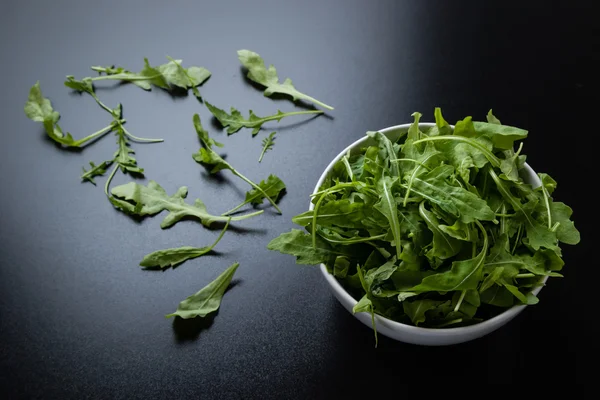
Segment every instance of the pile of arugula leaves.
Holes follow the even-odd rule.
[[[43,95],[38,81],[31,89],[24,110],[28,118],[43,125],[47,136],[62,147],[81,147],[89,145],[111,131],[116,134],[118,149],[110,159],[98,163],[90,162],[90,169],[83,168],[82,181],[95,184],[95,178],[106,174],[109,167],[114,164],[104,186],[104,192],[113,206],[127,214],[143,217],[170,211],[161,224],[161,228],[168,228],[187,216],[200,221],[204,226],[209,227],[214,223],[224,224],[219,236],[211,245],[201,247],[185,246],[154,251],[143,258],[139,265],[147,269],[159,269],[174,268],[184,262],[210,253],[223,237],[231,222],[243,220],[262,214],[263,209],[241,215],[233,215],[246,205],[257,206],[266,200],[281,214],[277,202],[286,186],[280,178],[272,174],[257,184],[245,176],[217,153],[213,147],[224,147],[221,143],[215,141],[203,127],[198,114],[193,115],[193,124],[201,144],[200,150],[192,155],[193,159],[204,166],[213,174],[226,169],[251,186],[242,203],[220,215],[210,214],[201,199],[196,199],[193,205],[185,202],[188,187],[182,186],[171,196],[156,182],[151,180],[146,187],[133,181],[108,190],[117,169],[141,178],[145,170],[139,166],[130,145],[130,140],[149,143],[162,142],[164,139],[148,139],[135,136],[125,129],[121,103],[115,108],[110,108],[98,98],[94,86],[97,82],[110,80],[133,84],[148,91],[154,86],[167,91],[191,91],[198,100],[203,103],[230,135],[244,128],[252,128],[252,136],[256,136],[267,121],[278,121],[289,116],[311,114],[323,114],[322,110],[297,111],[284,113],[278,110],[276,114],[260,118],[250,110],[248,119],[232,106],[230,114],[203,100],[198,89],[212,74],[206,68],[193,66],[184,69],[182,61],[167,57],[168,62],[158,66],[151,66],[148,59],[144,59],[144,66],[140,72],[132,72],[122,67],[90,67],[100,75],[78,79],[68,74],[63,85],[78,92],[89,94],[103,110],[111,115],[112,121],[109,125],[81,139],[75,140],[69,132],[64,133],[58,122],[61,116],[52,106],[51,101]],[[176,312],[166,317],[177,316],[184,318],[203,317],[219,308],[223,295],[239,265],[235,263],[216,279],[198,292],[181,302]],[[334,109],[313,98],[297,91],[289,78],[279,85],[275,68],[271,65],[267,70],[259,54],[241,49],[238,53],[241,62],[248,70],[248,79],[266,87],[265,94],[280,93],[291,95],[294,101],[299,99],[309,101],[329,109]],[[259,163],[274,145],[275,132],[262,141]]]
[[[296,256],[298,264],[325,264],[328,270],[358,302],[352,311],[375,313],[399,322],[426,327],[441,328],[468,325],[487,319],[516,304],[536,304],[539,299],[530,292],[546,277],[559,277],[563,264],[559,242],[573,245],[579,243],[580,235],[570,218],[572,211],[566,204],[552,200],[557,182],[546,174],[539,174],[542,185],[535,188],[520,177],[519,172],[524,166],[525,156],[521,154],[522,144],[514,151],[514,142],[527,138],[527,131],[504,125],[489,111],[486,122],[475,122],[469,117],[457,122],[453,129],[444,119],[440,109],[435,109],[435,126],[425,129],[419,125],[421,114],[414,112],[414,123],[396,141],[379,132],[368,132],[369,142],[360,151],[342,156],[312,200],[315,209],[294,217],[293,221],[306,229],[308,233],[295,229],[272,240],[267,248]]]

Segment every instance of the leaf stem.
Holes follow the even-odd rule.
[[[306,100],[322,107],[329,110],[334,110],[334,108],[310,96],[300,92],[297,92],[302,96],[297,96],[300,98],[304,100]]]
[[[518,279],[521,278],[534,278],[536,275],[532,273],[524,273],[522,274],[518,274],[514,277]]]
[[[112,123],[110,125],[84,138],[78,140],[74,142],[72,146],[77,147],[82,145],[87,142],[103,135],[114,129],[115,125],[116,124]]]
[[[321,110],[307,110],[305,111],[301,111],[287,112],[282,115],[274,114],[276,115],[269,116],[253,121],[253,125],[249,125],[248,127],[255,127],[262,124],[262,123],[274,120],[280,120],[284,117],[292,116],[296,115],[317,114],[321,114],[325,112]]]
[[[104,191],[107,197],[110,197],[109,192],[108,190],[111,182],[116,172],[119,165],[116,163],[109,176],[105,184]]]
[[[466,290],[464,290],[462,291],[456,306],[454,309],[454,312],[458,312],[466,294]]]
[[[265,197],[273,206],[278,212],[279,214],[283,214],[281,210],[274,201],[275,200],[271,199],[266,192],[252,181],[243,175],[233,168],[231,168],[231,172],[249,184],[254,188],[263,194]]]

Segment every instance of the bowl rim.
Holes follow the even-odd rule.
[[[528,305],[516,305],[491,318],[475,324],[461,327],[443,328],[427,328],[410,325],[398,322],[382,316],[378,314],[374,314],[374,318],[377,324],[386,324],[390,329],[401,330],[411,333],[426,333],[430,335],[436,335],[445,336],[449,333],[455,334],[472,333],[489,328],[493,328],[498,324],[504,321],[508,321],[521,312]],[[327,166],[318,180],[313,191],[313,194],[318,192],[321,186],[337,162],[349,151],[359,146],[370,138],[366,134],[364,136],[355,141],[342,150]],[[358,303],[343,287],[332,274],[327,271],[325,264],[321,263],[320,268],[322,274],[331,287],[347,302],[353,306]],[[398,130],[408,129],[413,123],[407,123],[388,127],[377,131],[385,135]],[[536,296],[545,285],[549,276],[545,276],[540,281],[542,285],[535,288],[530,292]],[[419,122],[419,127],[433,127],[436,123],[428,122]],[[523,167],[527,169],[537,178],[535,171],[526,162]],[[309,208],[310,212],[314,209],[314,205],[311,200]],[[539,179],[533,184],[541,185]]]

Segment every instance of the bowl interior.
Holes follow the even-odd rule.
[[[376,314],[375,318],[376,324],[383,324],[393,330],[400,330],[417,334],[427,332],[428,335],[441,336],[451,333],[456,334],[469,334],[480,330],[483,331],[493,326],[495,329],[511,319],[524,309],[525,305],[516,305],[489,319],[469,326],[449,328],[425,328],[409,325],[394,321]],[[341,151],[328,165],[318,181],[313,192],[316,193],[331,173],[335,164],[347,153],[352,154],[359,152],[361,148],[376,143],[373,139],[365,135]],[[357,302],[327,270],[325,265],[321,263],[320,268],[324,277],[331,287],[338,299],[345,305],[349,304],[353,307]],[[534,188],[540,186],[541,182],[533,169],[526,162],[524,168],[518,172],[525,182],[531,184]],[[393,141],[397,140],[401,135],[407,132],[411,124],[404,124],[386,128],[378,131],[384,134]],[[419,123],[420,127],[426,128],[435,126],[435,123]],[[537,296],[543,286],[538,286],[531,292]],[[311,201],[309,209],[314,210],[314,205]],[[544,284],[547,280],[547,276],[540,281]]]

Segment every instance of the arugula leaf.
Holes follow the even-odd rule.
[[[232,106],[229,114],[225,111],[214,106],[208,102],[204,102],[209,110],[224,128],[227,128],[227,133],[232,134],[238,131],[243,127],[249,128],[253,128],[252,135],[255,136],[260,130],[264,123],[274,120],[278,122],[283,118],[290,116],[310,114],[322,114],[324,111],[317,110],[313,110],[290,112],[283,113],[279,109],[275,115],[264,117],[258,117],[250,110],[248,119],[244,118],[240,112]]]
[[[364,203],[351,202],[347,199],[330,201],[318,209],[317,222],[321,224],[333,225],[348,228],[357,227],[361,222],[364,217]],[[301,214],[293,218],[292,221],[297,224],[305,227],[312,223],[314,219],[314,209]]]
[[[447,259],[458,254],[462,246],[461,242],[452,237],[448,236],[441,228],[438,220],[432,212],[428,211],[425,207],[425,200],[419,204],[419,213],[420,215],[426,223],[429,229],[433,234],[433,240],[431,249],[427,252],[427,256],[432,258],[437,257],[441,259]]]
[[[495,215],[486,202],[474,194],[459,186],[452,186],[445,181],[453,171],[453,167],[446,165],[441,165],[422,177],[414,177],[412,190],[423,198],[437,205],[443,210],[457,217],[464,223],[470,223],[477,220],[494,221]]]
[[[69,147],[80,147],[89,142],[107,133],[116,127],[117,123],[113,122],[109,125],[79,140],[75,140],[69,132],[64,133],[58,123],[60,118],[60,114],[52,108],[50,100],[44,97],[41,90],[39,80],[30,90],[27,103],[24,108],[25,113],[29,119],[42,123],[47,134],[51,139],[60,144]]]
[[[198,317],[204,317],[209,314],[218,310],[225,292],[229,286],[234,275],[240,264],[236,262],[228,268],[213,281],[196,293],[188,297],[179,304],[177,310],[173,313],[166,315],[166,318],[177,316],[186,319]]]
[[[199,100],[201,97],[197,87],[206,81],[211,75],[210,71],[202,67],[193,66],[186,69],[181,64],[183,60],[177,60],[167,56],[169,62],[155,67],[151,66],[147,58],[144,58],[144,66],[141,71],[137,73],[129,71],[123,68],[92,66],[91,69],[99,73],[101,76],[91,77],[87,77],[80,80],[75,80],[74,76],[68,75],[65,85],[79,91],[89,91],[93,82],[105,80],[117,80],[132,83],[145,90],[150,90],[154,86],[167,90],[172,90],[175,86],[187,90],[192,88],[192,92]]]
[[[276,132],[271,132],[268,137],[264,138],[262,142],[263,147],[258,161],[259,163],[262,161],[264,154],[268,151],[272,149],[275,143],[274,141]]]
[[[196,162],[206,165],[212,166],[211,173],[215,173],[225,169],[230,171],[251,186],[260,193],[267,199],[280,214],[282,213],[275,200],[258,185],[243,175],[220,156],[212,149],[212,145],[222,146],[221,144],[216,142],[210,138],[208,132],[202,127],[200,118],[198,114],[194,114],[193,119],[194,126],[203,146],[198,152],[193,154],[192,156]],[[247,198],[253,194],[247,195]]]
[[[94,162],[90,162],[90,169],[86,171],[84,167],[82,168],[83,172],[81,179],[84,181],[88,181],[95,185],[96,184],[93,178],[97,176],[101,176],[105,174],[108,167],[112,164],[112,160],[108,161],[104,161],[96,166]]]
[[[257,186],[260,187],[261,191],[254,189],[247,192],[244,202],[222,214],[224,215],[228,215],[233,213],[242,207],[247,204],[257,205],[262,204],[263,200],[267,198],[267,196],[275,201],[278,200],[282,192],[286,189],[286,185],[281,179],[276,176],[271,174],[266,181],[262,180]]]
[[[146,187],[134,182],[114,187],[111,191],[112,195],[118,199],[124,200],[114,206],[127,213],[140,216],[154,215],[166,210],[170,212],[164,219],[161,224],[161,228],[167,228],[173,225],[185,217],[192,217],[200,220],[202,224],[208,227],[215,222],[237,221],[246,219],[261,214],[262,210],[240,216],[230,217],[213,215],[208,212],[205,205],[200,199],[196,199],[193,205],[185,203],[184,200],[187,195],[187,187],[181,186],[174,195],[169,196],[163,188],[156,181],[151,180]]]
[[[316,239],[316,246],[313,247],[313,242],[311,235],[303,233],[301,230],[293,229],[289,232],[285,233],[270,241],[267,247],[270,250],[275,250],[285,254],[296,256],[296,264],[318,264],[326,262],[332,257],[334,258],[340,255],[350,255],[338,249],[334,249],[330,244],[318,237]]]
[[[265,87],[264,96],[270,96],[275,93],[285,94],[291,96],[294,101],[299,100],[304,100],[313,103],[329,110],[333,110],[334,108],[298,91],[293,85],[291,79],[286,78],[283,83],[279,83],[279,79],[275,67],[272,65],[267,69],[263,60],[258,53],[247,50],[239,50],[237,53],[240,61],[244,67],[248,69],[247,77],[251,80]]]
[[[223,237],[229,225],[230,220],[229,218],[220,234],[212,245],[199,248],[196,247],[186,246],[155,251],[145,256],[142,260],[139,265],[146,268],[158,267],[162,269],[170,267],[174,267],[190,259],[196,258],[206,254],[213,250],[214,248]]]
[[[388,220],[394,240],[394,244],[396,249],[396,254],[399,259],[402,250],[400,225],[398,215],[398,207],[394,196],[392,192],[392,188],[395,182],[395,180],[389,177],[383,177],[378,183],[377,191],[380,197],[379,201],[373,207],[380,212]]]
[[[484,240],[482,248],[478,255],[471,259],[453,262],[450,270],[441,273],[435,274],[425,277],[420,284],[408,290],[412,292],[439,291],[446,292],[460,290],[476,289],[481,280],[482,270],[488,247],[488,238],[484,228],[480,226],[481,231],[484,235]]]
[[[406,314],[417,327],[421,323],[426,321],[425,313],[430,310],[444,303],[444,301],[440,301],[429,299],[423,299],[421,300],[409,301],[405,301],[402,303],[403,309]]]

